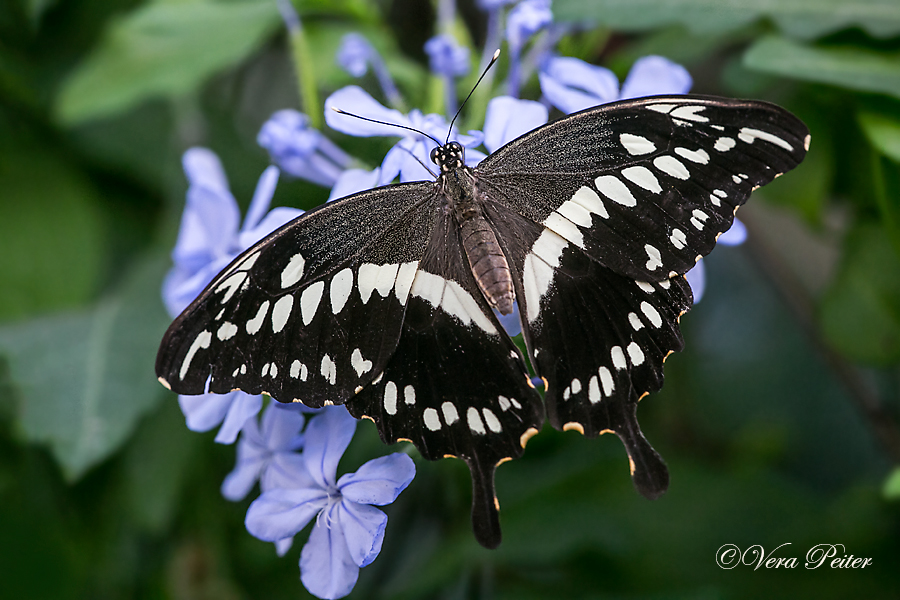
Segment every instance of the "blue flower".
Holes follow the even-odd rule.
[[[326,121],[331,128],[346,134],[360,136],[401,136],[402,140],[389,150],[381,166],[379,185],[390,183],[399,175],[401,182],[421,180],[435,176],[427,170],[433,166],[429,157],[430,151],[435,145],[434,141],[419,133],[391,125],[395,124],[416,129],[441,140],[447,136],[448,124],[444,117],[436,114],[423,115],[419,110],[413,110],[407,115],[395,110],[384,107],[358,86],[348,86],[333,93],[326,101]],[[450,135],[467,149],[466,162],[471,165],[477,164],[486,155],[472,148],[481,144],[483,137],[480,132],[470,130],[469,135]],[[389,124],[372,123],[330,110],[333,107],[365,117],[382,121]]]
[[[305,432],[303,464],[308,473],[308,479],[298,487],[273,489],[265,492],[250,505],[245,523],[249,532],[260,539],[277,542],[294,536],[312,520],[316,519],[309,539],[302,551],[300,560],[301,580],[308,591],[321,598],[338,598],[347,595],[355,585],[359,569],[369,564],[377,557],[382,545],[387,516],[375,507],[392,503],[412,480],[415,474],[415,467],[409,456],[397,453],[366,462],[357,472],[336,478],[337,466],[355,431],[357,421],[342,407],[330,407],[312,419]]]
[[[184,153],[183,166],[189,182],[186,204],[177,241],[172,256],[174,265],[167,275],[163,285],[163,300],[170,315],[176,316],[202,291],[212,278],[233,260],[238,254],[275,229],[303,213],[299,210],[290,208],[277,208],[267,213],[279,176],[277,167],[268,167],[260,178],[244,223],[240,225],[240,209],[230,190],[220,161],[212,151],[204,148],[192,148]]]
[[[189,430],[197,432],[206,432],[222,423],[214,441],[224,444],[230,444],[234,442],[246,422],[257,414],[262,406],[262,398],[259,394],[252,396],[239,391],[234,391],[223,395],[211,393],[199,395],[179,395],[178,399],[179,405],[186,419],[186,424]]]
[[[454,114],[457,109],[457,104],[455,84],[454,79],[465,75],[470,71],[469,49],[458,45],[452,36],[445,34],[440,34],[429,39],[423,48],[429,57],[430,70],[440,76],[443,80],[445,96],[445,111],[449,114]]]
[[[506,35],[509,49],[509,69],[507,81],[507,93],[511,96],[518,97],[522,78],[521,53],[526,43],[533,35],[553,22],[553,17],[550,8],[551,0],[525,0],[513,8],[508,14]]]
[[[328,200],[329,202],[347,196],[378,186],[381,178],[381,169],[377,168],[370,171],[362,169],[349,169],[343,172],[338,178],[330,193]]]
[[[272,160],[285,172],[295,177],[304,179],[325,187],[332,187],[341,173],[351,164],[353,159],[317,130],[309,127],[309,117],[295,110],[285,109],[274,113],[262,127],[257,137],[258,144],[267,150]]]
[[[394,106],[402,106],[402,99],[381,56],[363,35],[354,32],[346,34],[342,39],[341,44],[336,55],[336,62],[351,75],[358,78],[365,75],[370,65],[389,103]]]
[[[648,56],[636,60],[620,91],[617,77],[610,70],[570,57],[552,57],[545,60],[539,73],[539,79],[544,98],[565,113],[572,113],[594,106],[622,99],[661,94],[686,94],[693,83],[685,68],[660,56]]]
[[[224,497],[233,501],[242,500],[249,492],[258,479],[262,491],[279,488],[301,486],[308,483],[307,471],[301,466],[302,456],[297,452],[303,445],[302,430],[306,419],[300,411],[287,409],[273,400],[264,412],[260,423],[254,418],[248,419],[243,426],[237,448],[237,462],[235,468],[224,480],[221,490]]]

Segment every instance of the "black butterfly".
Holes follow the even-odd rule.
[[[648,498],[658,497],[669,486],[666,466],[641,433],[635,414],[639,398],[662,387],[664,358],[684,346],[677,321],[692,306],[692,293],[682,275],[714,247],[717,236],[731,227],[734,212],[755,189],[794,167],[804,158],[810,139],[806,126],[789,112],[770,103],[697,96],[662,96],[613,103],[582,111],[541,127],[509,143],[472,169],[464,165],[461,146],[454,141],[434,149],[431,159],[441,168],[437,180],[385,186],[318,207],[279,229],[236,258],[169,327],[158,354],[155,371],[163,384],[181,394],[224,393],[237,389],[314,407],[344,403],[353,416],[373,419],[385,443],[409,439],[428,460],[454,455],[468,462],[473,482],[473,526],[479,543],[496,548],[501,538],[493,475],[498,464],[522,455],[526,441],[542,427],[545,408],[552,427],[592,436],[613,431],[627,449],[635,487]],[[517,301],[530,362],[547,387],[543,404],[532,384],[523,356],[498,322],[493,309],[508,314]]]

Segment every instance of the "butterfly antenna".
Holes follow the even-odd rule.
[[[477,87],[490,69],[498,59],[500,54],[500,49],[497,49],[493,55],[489,63],[486,67],[465,99],[461,104],[453,118],[448,129],[447,139],[445,141],[445,145],[449,140],[450,135],[453,126],[456,120],[459,116],[463,108],[474,92]]]
[[[401,147],[401,149],[405,151],[430,173],[433,177],[437,177],[437,174],[435,173],[409,149]]]
[[[375,123],[409,130],[420,134],[431,139],[439,146],[441,145],[440,141],[427,133],[411,127],[399,124],[369,118],[345,111],[339,108],[331,106],[331,109],[335,112],[362,120]]]

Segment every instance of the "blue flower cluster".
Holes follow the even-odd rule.
[[[310,592],[322,598],[341,598],[353,589],[360,569],[373,561],[381,549],[387,516],[376,507],[392,503],[415,476],[414,462],[404,453],[371,460],[354,473],[337,476],[338,463],[354,434],[356,422],[342,406],[313,411],[300,406],[283,406],[271,401],[260,416],[265,399],[235,391],[225,395],[179,396],[179,402],[191,431],[208,431],[218,426],[217,443],[237,443],[237,465],[222,484],[222,495],[233,501],[245,498],[258,482],[261,495],[249,506],[245,526],[254,536],[274,543],[280,556],[289,549],[297,532],[316,519],[300,558],[301,580]],[[183,310],[221,269],[260,238],[303,213],[293,208],[268,209],[281,172],[331,189],[329,200],[388,183],[432,178],[428,165],[434,138],[445,139],[449,126],[446,116],[385,107],[359,86],[348,86],[333,93],[326,101],[325,119],[330,128],[348,135],[400,137],[379,166],[371,170],[353,168],[356,161],[310,125],[308,117],[294,110],[277,111],[261,128],[257,140],[275,163],[263,172],[243,224],[219,159],[209,149],[193,148],[184,153],[183,164],[189,185],[180,231],[172,256],[174,264],[163,285],[163,299],[173,317]],[[547,121],[551,106],[567,114],[609,101],[648,95],[686,93],[693,82],[684,68],[660,56],[650,56],[637,60],[621,87],[612,71],[555,53],[556,42],[570,26],[554,23],[549,0],[478,0],[488,19],[488,44],[480,62],[485,65],[505,30],[510,59],[504,94],[489,101],[482,130],[449,134],[466,148],[466,161],[472,167],[492,151]],[[390,106],[403,106],[402,98],[376,49],[358,33],[344,37],[336,62],[355,78],[372,69]],[[456,111],[455,79],[468,73],[472,65],[469,50],[445,33],[430,39],[425,47],[432,71],[444,80],[446,114]],[[536,74],[542,95],[538,101],[518,98],[521,83]],[[703,292],[704,280],[701,263],[687,275],[697,300]],[[744,228],[738,223],[718,241],[731,244],[743,242]],[[499,318],[511,336],[520,333],[518,312]],[[415,129],[419,132],[358,119],[331,110],[332,106],[368,118]],[[289,23],[300,26],[294,13]]]

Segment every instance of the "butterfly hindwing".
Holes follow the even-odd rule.
[[[544,413],[537,392],[531,387],[524,361],[481,295],[463,254],[459,231],[448,214],[436,226],[430,247],[417,272],[407,303],[406,316],[397,349],[381,374],[346,405],[353,415],[374,420],[384,441],[390,443],[403,439],[411,440],[426,458],[434,460],[450,455],[467,461],[473,480],[473,524],[477,539],[486,547],[496,547],[501,539],[493,479],[498,463],[521,456],[526,439],[541,428]]]
[[[716,237],[731,226],[735,209],[746,201],[752,190],[799,164],[808,146],[808,130],[794,115],[769,103],[694,96],[644,98],[608,104],[565,117],[521,137],[489,156],[476,168],[481,186],[506,199],[517,212],[547,227],[617,273],[642,281],[657,281],[685,273],[715,246]]]
[[[316,408],[328,401],[339,405],[374,378],[394,352],[401,329],[410,287],[434,224],[434,211],[420,209],[434,200],[431,183],[418,183],[378,189],[323,206],[296,219],[247,250],[222,271],[170,327],[163,340],[157,359],[157,375],[178,393],[198,394],[207,391],[223,393],[238,389],[253,394],[265,392],[286,403],[296,399]]]

